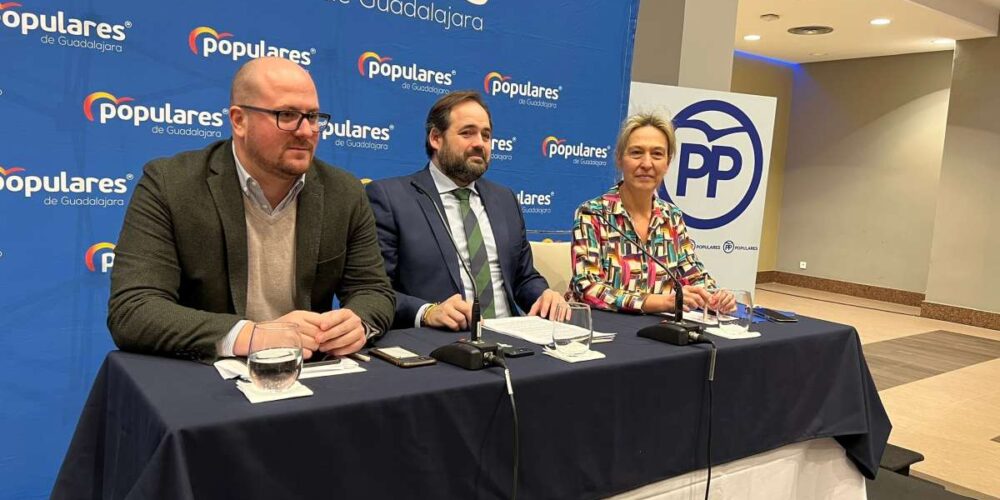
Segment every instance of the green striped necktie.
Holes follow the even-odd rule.
[[[494,297],[490,271],[486,249],[477,217],[471,209],[470,202],[471,189],[466,188],[460,188],[451,192],[459,200],[459,209],[463,222],[467,243],[469,263],[475,284],[479,294],[480,308],[482,317],[488,319],[496,317]]]

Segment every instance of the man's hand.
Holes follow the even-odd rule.
[[[461,295],[455,294],[443,302],[435,306],[431,306],[431,310],[427,314],[421,325],[436,328],[445,328],[454,331],[467,330],[471,321],[472,306],[469,302],[465,301]]]
[[[541,294],[532,306],[528,313],[529,316],[539,316],[543,318],[556,320],[556,311],[565,310],[566,301],[560,294],[551,289],[547,289]]]
[[[287,322],[296,324],[302,345],[304,359],[309,359],[319,346],[315,338],[318,334],[322,319],[322,315],[314,312],[300,310],[296,310],[272,320],[276,322]],[[248,322],[243,328],[239,334],[234,345],[234,354],[238,356],[248,356],[254,322]]]
[[[319,344],[319,350],[323,352],[341,356],[359,351],[366,343],[365,327],[363,322],[351,309],[339,309],[329,311],[321,315],[321,320],[318,326],[319,330],[315,338],[316,343]]]

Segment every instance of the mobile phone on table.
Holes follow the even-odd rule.
[[[756,313],[773,322],[797,322],[798,320],[796,317],[780,312],[774,310],[761,307],[754,307]]]
[[[382,347],[369,349],[368,353],[402,368],[408,368],[422,366],[432,365],[436,363],[435,359],[428,356],[422,356],[398,346],[391,347]]]
[[[503,347],[504,358],[516,358],[533,355],[534,351],[529,348]]]

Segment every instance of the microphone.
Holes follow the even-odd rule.
[[[414,181],[410,184],[430,201],[445,229],[451,244],[462,267],[470,278],[470,283],[473,290],[473,299],[471,315],[470,334],[471,339],[467,341],[461,340],[457,342],[440,347],[431,352],[431,356],[440,361],[470,370],[478,370],[491,365],[498,348],[497,343],[481,341],[481,314],[478,289],[469,266],[462,257],[447,219],[432,196]]]
[[[680,277],[674,269],[647,251],[643,245],[623,232],[611,220],[600,213],[585,209],[582,214],[594,216],[598,218],[627,241],[634,245],[645,256],[666,272],[674,283],[675,305],[674,320],[662,320],[660,324],[644,328],[638,331],[636,335],[675,345],[686,345],[690,343],[704,342],[706,339],[700,333],[703,329],[703,325],[683,320],[683,287]]]

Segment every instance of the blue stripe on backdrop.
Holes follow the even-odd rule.
[[[612,143],[626,106],[638,1],[360,0],[169,2],[0,0],[0,45],[4,50],[0,89],[0,284],[5,292],[0,320],[0,351],[10,354],[0,369],[0,498],[47,496],[96,370],[112,345],[105,324],[109,269],[124,210],[144,165],[148,160],[199,147],[229,135],[226,110],[230,77],[248,58],[277,52],[309,69],[317,82],[322,107],[333,115],[333,123],[323,133],[318,156],[367,179],[407,174],[425,165],[423,120],[431,103],[444,91],[473,88],[484,93],[494,115],[495,138],[490,178],[511,187],[521,200],[530,234],[564,239],[577,203],[602,193],[614,180]]]

